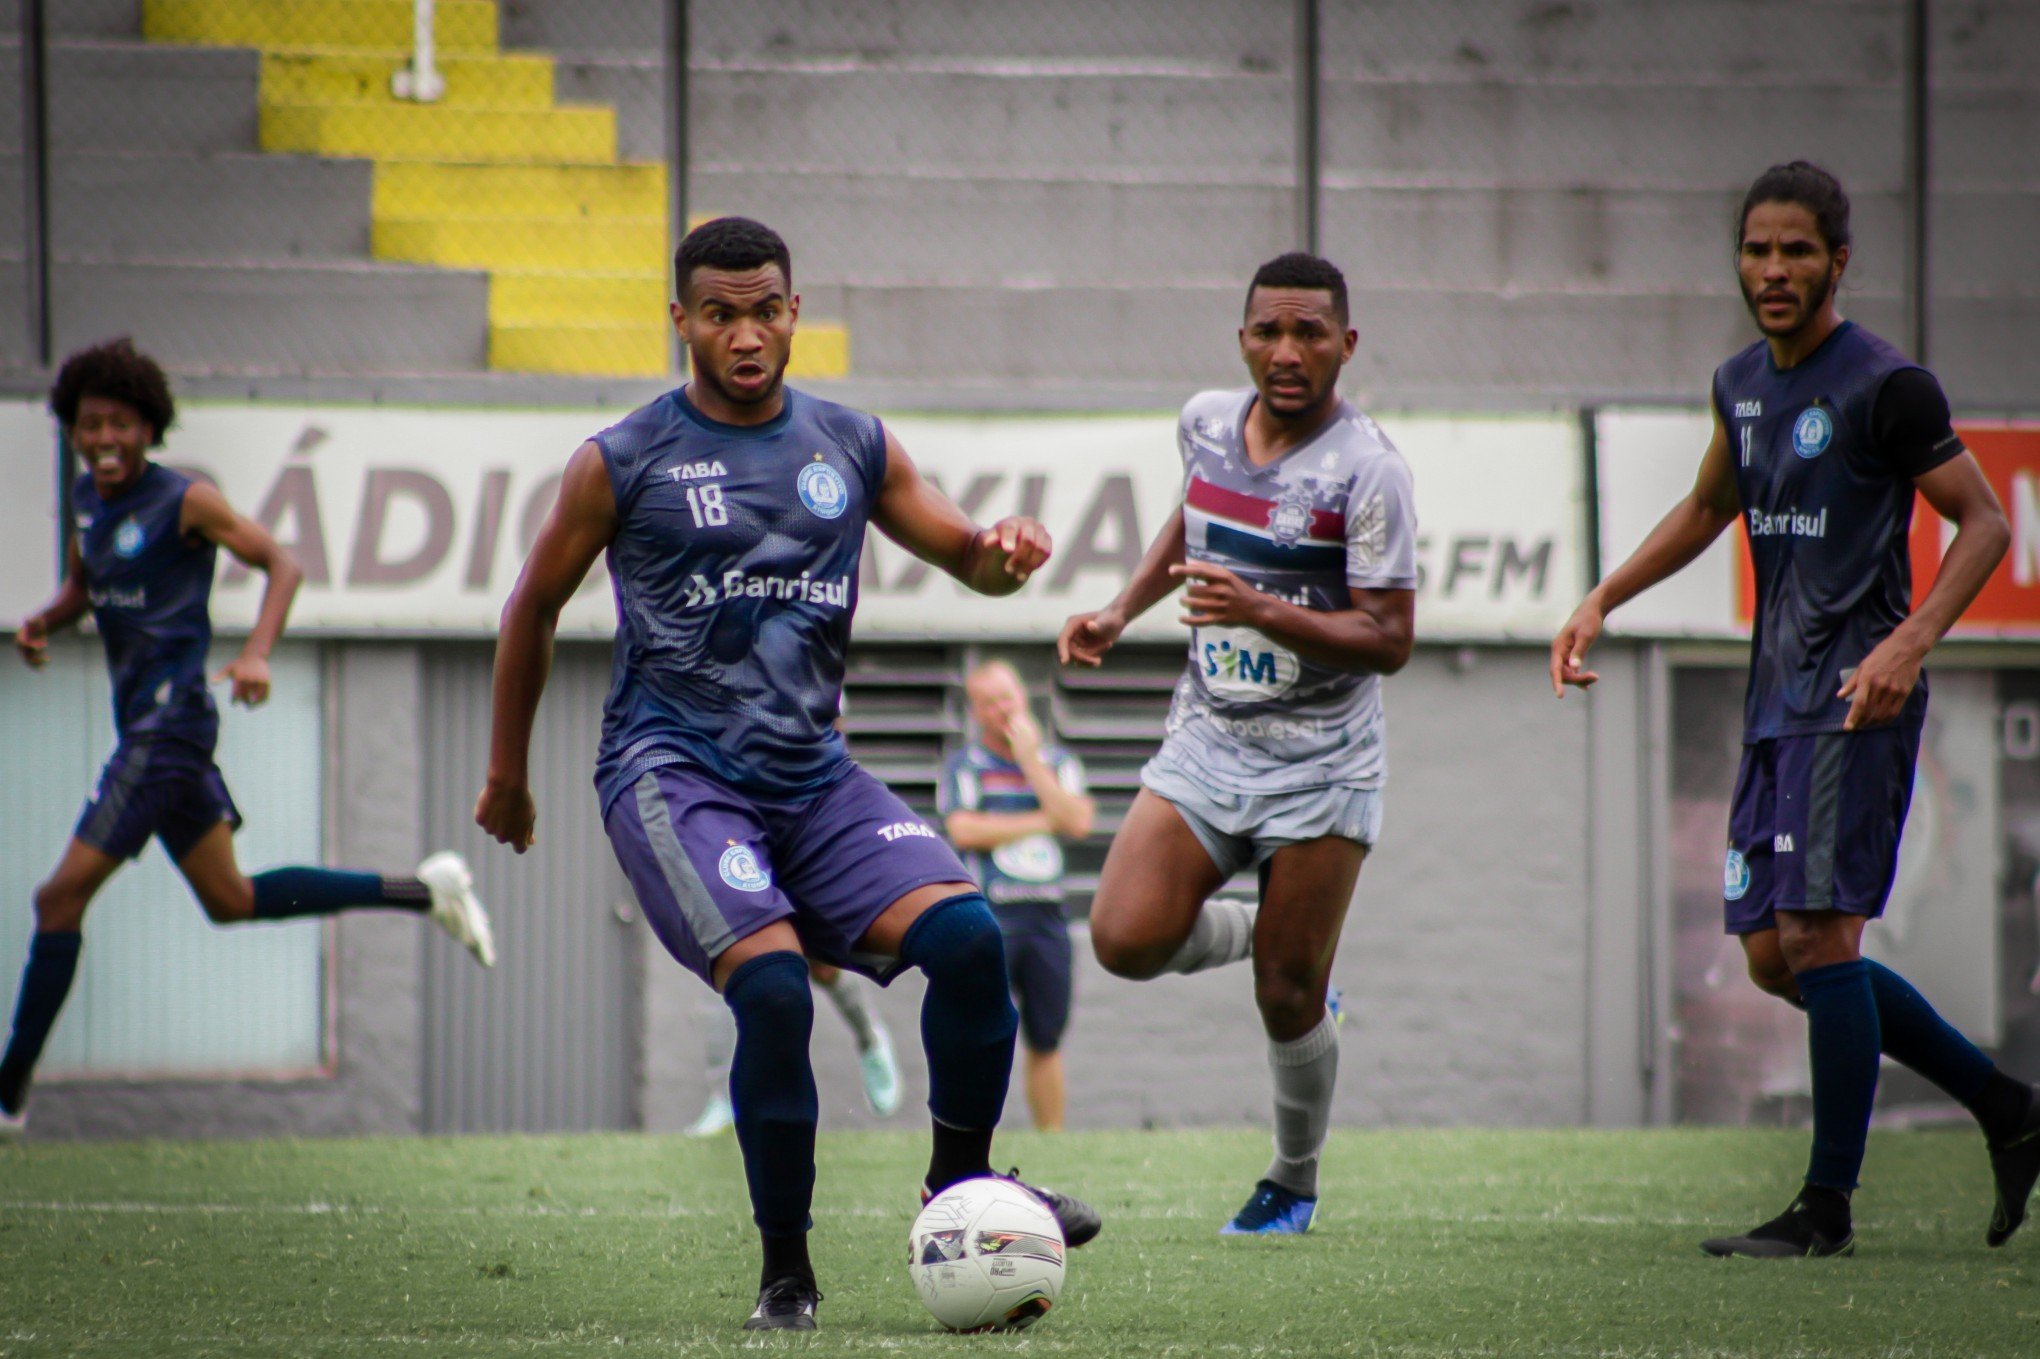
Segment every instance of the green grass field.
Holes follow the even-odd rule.
[[[1848,1356],[2040,1355],[2040,1226],[1999,1252],[1982,1247],[1988,1177],[1978,1137],[1953,1133],[1881,1134],[1873,1138],[1853,1260],[1778,1263],[1710,1260],[1695,1249],[1699,1236],[1747,1225],[1782,1206],[1806,1153],[1803,1133],[1339,1132],[1331,1150],[1319,1229],[1301,1241],[1220,1240],[1214,1232],[1265,1163],[1265,1136],[1230,1132],[1003,1136],[1001,1151],[1035,1178],[1090,1196],[1108,1215],[1104,1235],[1074,1256],[1062,1302],[1042,1324],[1018,1336],[949,1337],[921,1309],[904,1274],[905,1239],[923,1139],[906,1134],[824,1136],[814,1251],[826,1299],[817,1336],[756,1338],[736,1330],[756,1293],[755,1258],[734,1143],[626,1136],[198,1144],[30,1145],[0,1152],[0,1356],[724,1355],[769,1348],[821,1353],[1220,1356]]]

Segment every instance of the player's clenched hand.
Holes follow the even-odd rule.
[[[259,705],[269,697],[271,685],[270,671],[266,659],[242,654],[212,676],[212,681],[216,683],[224,679],[231,681],[230,701],[251,708]]]
[[[1562,698],[1566,684],[1586,689],[1598,680],[1598,673],[1584,669],[1586,655],[1600,634],[1604,620],[1602,612],[1591,600],[1582,603],[1556,636],[1550,651],[1550,674],[1555,696]]]
[[[1191,626],[1252,626],[1265,597],[1228,569],[1209,562],[1188,562],[1169,567],[1170,576],[1190,583],[1183,600],[1184,609],[1179,621]]]
[[[535,804],[528,786],[505,784],[492,781],[486,784],[478,799],[474,814],[476,823],[493,838],[522,854],[535,843]]]
[[[981,534],[981,549],[1001,563],[1005,573],[1022,582],[1049,559],[1052,548],[1051,538],[1044,526],[1032,518],[1013,516],[999,521]]]
[[[1057,642],[1059,660],[1065,665],[1097,667],[1123,631],[1125,622],[1108,609],[1095,612],[1071,616],[1062,627]]]
[[[23,662],[34,669],[41,669],[47,664],[47,632],[39,617],[31,617],[22,624],[15,635],[15,644]]]
[[[1885,724],[1897,719],[1918,681],[1925,654],[1895,632],[1886,637],[1845,680],[1836,696],[1850,701],[1850,709],[1844,721],[1844,730],[1851,731]]]

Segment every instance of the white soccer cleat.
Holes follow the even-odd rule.
[[[889,1033],[881,1027],[876,1030],[872,1047],[860,1053],[860,1069],[865,1097],[871,1112],[880,1117],[889,1117],[898,1111],[901,1100],[901,1078]]]
[[[733,1127],[734,1117],[732,1105],[726,1096],[717,1094],[711,1096],[710,1100],[696,1120],[683,1131],[685,1136],[699,1139],[717,1136]]]
[[[10,1114],[0,1107],[0,1145],[19,1143],[26,1138],[27,1116],[26,1109]]]
[[[483,966],[493,968],[496,962],[496,951],[489,916],[473,891],[473,875],[466,861],[458,853],[443,851],[429,857],[419,865],[416,875],[428,887],[431,897],[429,916],[447,935],[470,951]]]

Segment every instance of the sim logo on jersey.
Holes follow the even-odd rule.
[[[1746,860],[1740,852],[1732,848],[1727,851],[1723,876],[1723,898],[1730,902],[1742,900],[1751,886],[1751,874]]]
[[[731,842],[719,860],[719,872],[724,881],[737,890],[749,893],[762,892],[771,886],[771,878],[749,846]]]
[[[1194,656],[1206,687],[1214,696],[1230,701],[1248,701],[1275,698],[1285,693],[1296,683],[1301,668],[1296,657],[1251,629],[1200,628],[1193,637]]]
[[[145,533],[137,522],[132,518],[128,518],[120,524],[113,537],[113,548],[116,554],[123,558],[132,559],[141,552],[145,543]]]
[[[797,478],[797,490],[802,503],[814,514],[826,520],[841,517],[848,505],[849,494],[847,484],[841,474],[821,460],[822,454],[816,453],[814,462],[802,468]]]
[[[1802,411],[1794,423],[1792,434],[1793,450],[1801,459],[1817,458],[1830,445],[1834,431],[1832,416],[1818,405]]]

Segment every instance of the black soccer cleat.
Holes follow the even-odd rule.
[[[754,1313],[743,1323],[742,1330],[753,1331],[781,1329],[785,1330],[812,1331],[817,1329],[816,1309],[823,1296],[812,1280],[803,1275],[789,1274],[773,1280],[762,1287]]]
[[[2019,1229],[2026,1217],[2028,1200],[2040,1175],[2040,1090],[2036,1090],[2035,1096],[2018,1130],[2002,1143],[1989,1143],[1989,1156],[1995,1183],[1995,1196],[1992,1217],[1986,1232],[1986,1244],[1993,1248],[2001,1246]]]
[[[1025,1189],[1047,1206],[1061,1227],[1067,1248],[1076,1248],[1094,1239],[1102,1229],[1102,1218],[1094,1208],[1075,1197],[1021,1181],[1016,1167],[996,1178],[1007,1179]]]
[[[1800,1258],[1853,1255],[1853,1230],[1847,1230],[1837,1239],[1818,1229],[1802,1200],[1796,1198],[1784,1213],[1740,1236],[1709,1239],[1701,1242],[1701,1249],[1709,1255],[1720,1257],[1742,1256],[1752,1258]]]

